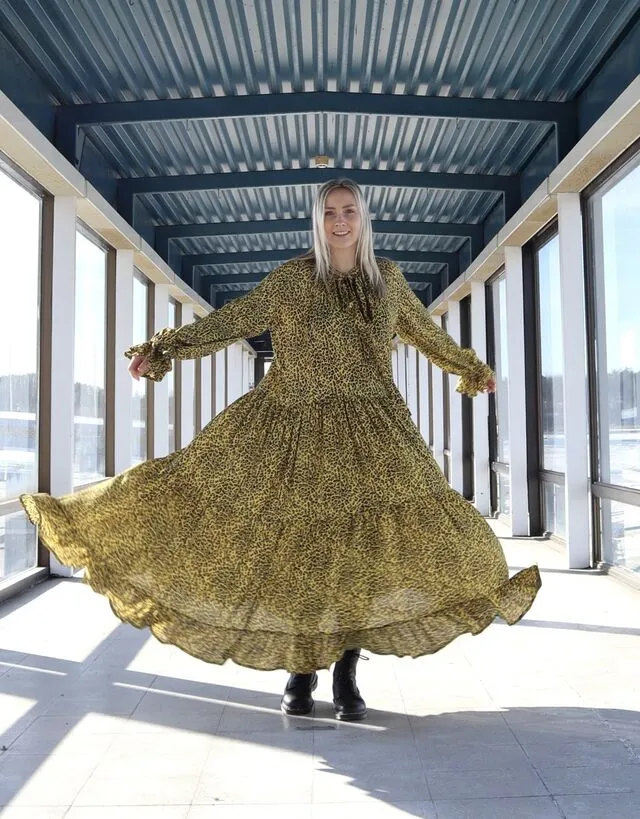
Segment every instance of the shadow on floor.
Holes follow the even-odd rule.
[[[465,778],[476,772],[469,796],[509,796],[512,771],[526,795],[548,797],[554,793],[545,772],[559,766],[622,766],[640,764],[640,712],[583,708],[515,708],[499,711],[469,711],[422,716],[372,709],[363,723],[336,723],[329,702],[318,700],[314,718],[286,718],[279,712],[280,693],[136,672],[127,668],[151,636],[121,624],[82,663],[0,649],[0,668],[8,669],[0,677],[0,695],[34,700],[33,706],[0,737],[0,805],[10,804],[38,770],[89,716],[119,717],[127,723],[119,734],[133,735],[142,724],[154,729],[150,735],[160,737],[163,729],[178,729],[193,736],[219,737],[219,743],[212,743],[194,801],[200,804],[228,804],[241,792],[247,804],[265,801],[265,792],[281,793],[282,803],[296,801],[350,802],[364,796],[400,806],[407,816],[423,817],[432,800],[448,799],[452,789],[464,798]],[[639,788],[637,778],[629,783],[629,791]],[[284,686],[285,672],[278,673]],[[265,778],[264,764],[271,765]],[[291,788],[300,791],[293,799]]]

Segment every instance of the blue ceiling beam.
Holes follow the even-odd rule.
[[[493,120],[516,122],[548,122],[566,133],[573,130],[573,123],[578,121],[576,101],[561,102],[407,95],[336,92],[307,92],[298,93],[121,102],[96,103],[59,106],[56,113],[56,146],[73,164],[78,165],[78,129],[91,126],[176,121],[322,113]]]
[[[270,272],[265,272],[242,274],[222,274],[200,273],[199,280],[207,285],[238,284],[257,284],[265,278]],[[440,277],[440,273],[404,273],[405,277],[409,283],[430,282]]]
[[[226,253],[186,254],[182,258],[183,263],[188,266],[217,265],[262,262],[284,262],[304,253],[304,249],[288,249],[284,250],[270,250]],[[398,261],[448,264],[453,256],[458,254],[438,252],[425,252],[376,249],[376,253],[382,257]]]
[[[257,284],[265,278],[272,271],[264,271],[264,272],[241,274],[212,274],[200,273],[200,281],[206,276],[206,285],[231,284]]]
[[[164,259],[169,260],[169,241],[184,238],[206,238],[210,237],[295,232],[309,232],[311,228],[311,219],[287,219],[251,221],[225,222],[198,224],[155,226],[155,249]],[[452,236],[471,240],[471,258],[477,257],[484,245],[483,229],[481,224],[434,223],[407,221],[373,220],[373,229],[375,233],[383,233],[405,235],[438,236]]]
[[[231,293],[234,298],[239,298],[247,294],[251,290],[229,291],[216,290],[216,285],[231,283],[246,283],[256,285],[267,276],[268,272],[263,273],[234,276],[221,276],[215,281],[199,282],[198,291],[202,298],[207,300],[212,307],[219,308],[228,300]],[[421,302],[427,306],[433,299],[434,285],[433,281],[428,281],[426,286],[414,291]],[[410,286],[417,283],[424,284],[424,279],[413,280],[409,277],[407,280]]]
[[[200,267],[234,264],[262,262],[285,262],[301,254],[300,249],[248,252],[196,254],[182,256],[180,274],[183,281],[199,292],[202,281],[221,276],[213,271],[195,270]],[[438,279],[443,287],[459,276],[459,262],[458,253],[396,251],[392,250],[377,251],[380,256],[399,262],[416,262],[439,265],[442,269],[432,273],[412,273],[406,277],[413,281],[423,281]],[[241,279],[235,278],[231,280],[239,283]],[[245,274],[254,277],[260,274]]]
[[[134,199],[137,194],[171,193],[301,185],[317,185],[330,180],[346,176],[363,186],[445,189],[449,190],[488,191],[500,192],[504,195],[505,221],[520,207],[520,175],[461,174],[382,170],[344,169],[340,168],[307,168],[278,170],[162,176],[119,179],[118,184],[118,208],[122,216],[133,226]]]

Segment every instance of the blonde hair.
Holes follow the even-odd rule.
[[[386,293],[386,285],[376,262],[373,245],[373,232],[370,214],[360,186],[346,177],[325,182],[318,190],[312,208],[312,223],[313,247],[299,258],[315,260],[316,280],[327,285],[330,279],[331,263],[331,255],[324,224],[324,214],[327,197],[334,190],[343,189],[353,193],[361,219],[361,229],[356,248],[356,262],[369,282],[372,291],[381,299]]]

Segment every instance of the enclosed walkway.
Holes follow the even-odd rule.
[[[436,655],[415,660],[373,656],[363,667],[358,678],[370,708],[370,718],[362,724],[338,724],[332,717],[329,674],[321,675],[315,718],[284,718],[279,710],[284,674],[258,672],[233,666],[209,666],[116,621],[104,600],[75,580],[51,580],[4,606],[0,623],[1,742],[0,801],[3,819],[358,819],[425,817],[429,819],[637,819],[640,813],[640,593],[605,575],[562,569],[563,557],[545,542],[504,539],[512,569],[540,559],[544,586],[529,616],[513,629],[497,623],[477,638],[464,637]]]
[[[0,5],[0,817],[7,819],[638,819],[640,815],[640,280],[640,0],[184,0],[1,0]],[[370,718],[354,725],[334,721],[329,673],[322,672],[314,718],[286,719],[279,710],[286,674],[204,663],[120,622],[73,570],[51,558],[20,504],[21,493],[78,493],[131,467],[187,448],[205,427],[280,365],[270,334],[237,339],[211,356],[181,362],[158,384],[131,381],[123,351],[158,332],[199,322],[231,300],[244,298],[283,262],[312,245],[310,210],[319,183],[345,175],[361,184],[373,222],[375,254],[395,261],[430,317],[462,347],[472,347],[496,372],[497,392],[470,400],[456,392],[456,381],[399,336],[387,339],[395,386],[447,481],[499,529],[512,572],[538,562],[544,585],[527,617],[511,629],[499,621],[477,637],[463,636],[435,655],[418,659],[373,656],[357,670]]]

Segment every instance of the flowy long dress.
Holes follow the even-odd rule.
[[[253,291],[190,325],[158,332],[152,339],[125,352],[149,356],[148,378],[158,381],[172,368],[171,360],[207,356],[237,340],[271,331],[274,351],[273,364],[258,385],[211,420],[189,445],[171,454],[141,463],[86,489],[56,499],[44,493],[21,495],[21,502],[44,543],[63,564],[85,568],[85,578],[94,590],[107,596],[117,617],[137,627],[149,627],[156,637],[210,663],[234,662],[259,669],[283,669],[302,673],[330,666],[347,648],[361,647],[374,653],[417,656],[436,652],[462,633],[480,633],[498,616],[513,625],[529,610],[541,582],[535,565],[510,578],[500,543],[481,514],[447,484],[392,378],[391,350],[396,333],[444,370],[462,376],[457,389],[472,396],[485,387],[492,371],[470,350],[460,348],[431,318],[395,263],[377,258],[387,295],[377,299],[360,268],[326,285],[316,280],[314,262],[298,258],[275,269]]]

